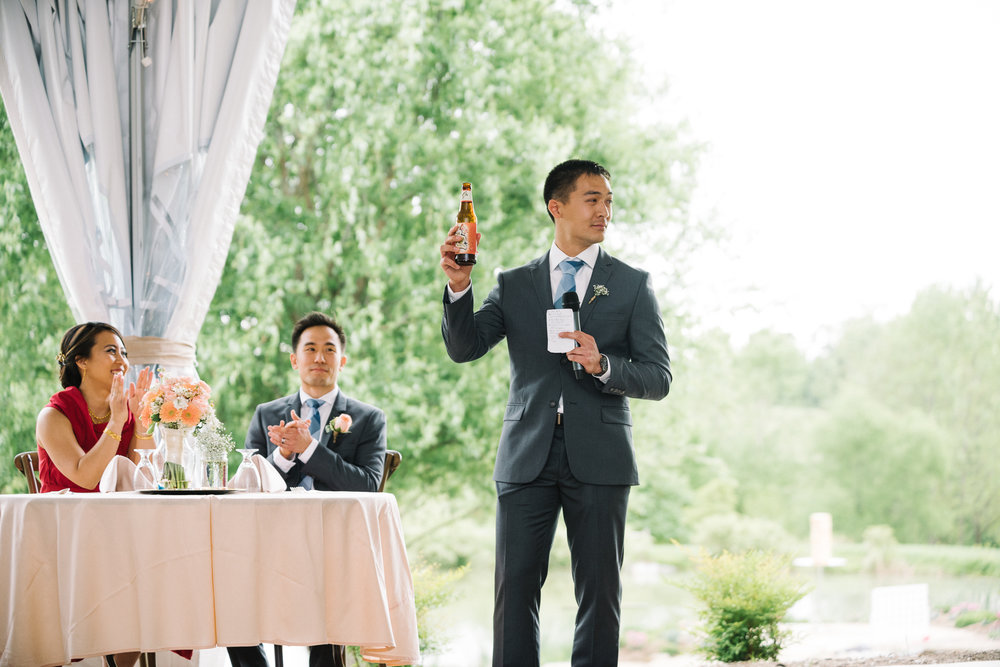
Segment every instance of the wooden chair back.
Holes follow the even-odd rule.
[[[40,492],[41,485],[38,476],[38,472],[39,460],[37,451],[27,451],[16,454],[14,458],[14,465],[26,478],[28,489],[28,493],[34,494]]]
[[[385,462],[381,481],[377,492],[383,492],[389,478],[399,467],[401,463],[401,454],[399,451],[387,449],[385,456]]]

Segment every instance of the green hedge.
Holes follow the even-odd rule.
[[[974,546],[899,544],[894,547],[895,556],[917,574],[943,574],[955,576],[981,576],[1000,577],[1000,549]],[[842,570],[852,572],[860,571],[867,555],[867,547],[863,544],[839,544],[834,545],[834,555],[845,558],[847,562]]]

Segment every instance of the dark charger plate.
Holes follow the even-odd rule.
[[[239,489],[224,489],[204,488],[202,489],[140,489],[139,492],[144,494],[161,495],[219,495],[239,492]]]

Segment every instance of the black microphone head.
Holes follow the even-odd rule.
[[[574,291],[569,291],[563,294],[562,301],[563,307],[574,311],[578,311],[580,307],[580,302],[578,293]]]

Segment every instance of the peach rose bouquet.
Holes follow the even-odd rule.
[[[160,424],[163,428],[180,429],[188,428],[197,430],[215,414],[210,399],[211,390],[205,382],[187,377],[174,378],[167,376],[161,376],[142,398],[140,406],[140,420],[148,433],[152,433],[155,424]]]
[[[141,399],[139,420],[148,433],[152,433],[155,426],[159,424],[163,443],[165,460],[160,484],[161,488],[176,489],[188,488],[189,481],[184,469],[185,453],[185,438],[199,431],[215,417],[214,409],[210,400],[211,390],[205,382],[188,377],[174,377],[161,375]]]

